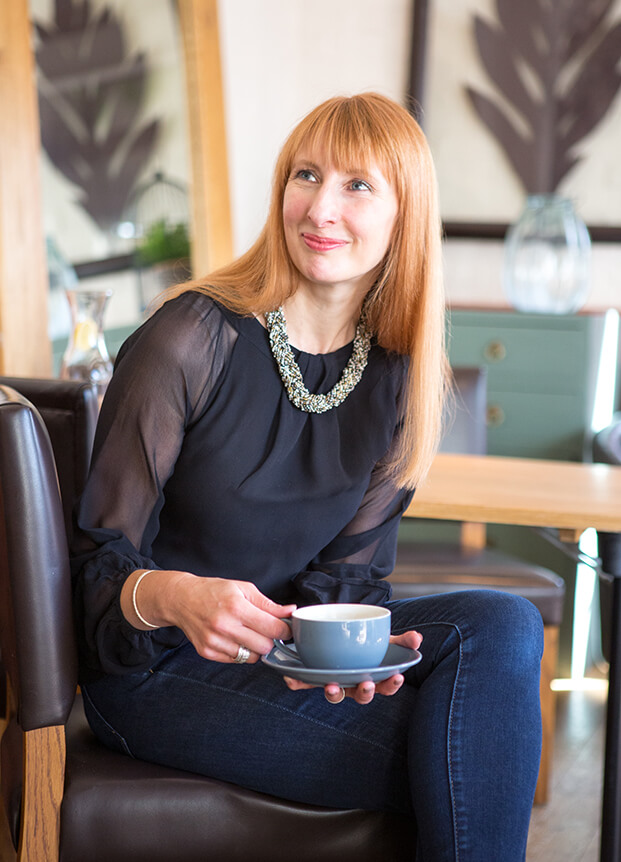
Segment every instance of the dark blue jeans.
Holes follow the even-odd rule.
[[[134,757],[186,769],[293,800],[335,807],[402,811],[416,818],[418,838],[411,858],[431,862],[520,862],[524,857],[540,754],[539,668],[543,643],[541,615],[529,601],[496,591],[470,591],[390,603],[394,634],[414,628],[423,634],[423,660],[405,673],[406,685],[393,697],[376,696],[372,703],[362,707],[349,698],[335,706],[326,701],[321,688],[291,693],[278,675],[260,662],[254,665],[221,664],[200,659],[189,644],[168,653],[146,672],[100,680],[84,689],[86,710],[93,730],[104,743]]]

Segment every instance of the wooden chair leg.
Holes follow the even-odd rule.
[[[24,732],[24,755],[21,829],[17,859],[21,862],[59,862],[60,808],[64,786],[65,758],[65,726],[53,726]]]
[[[544,626],[544,649],[541,667],[540,693],[542,717],[542,749],[540,769],[534,800],[535,804],[541,805],[547,803],[548,797],[554,744],[556,705],[556,694],[551,687],[551,682],[555,678],[558,654],[559,627],[555,626]]]

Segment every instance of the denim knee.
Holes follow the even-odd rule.
[[[496,590],[478,590],[471,593],[472,599],[476,604],[476,613],[472,614],[482,638],[503,660],[517,659],[523,667],[531,663],[538,664],[541,660],[543,649],[543,622],[540,612],[531,601],[521,596]]]
[[[393,612],[393,631],[399,633],[412,629],[420,630],[423,635],[422,651],[424,659],[429,657],[434,665],[454,649],[462,653],[468,643],[468,652],[480,659],[488,655],[490,667],[515,663],[516,667],[534,672],[540,662],[543,651],[543,623],[540,613],[533,603],[523,597],[497,590],[481,589],[469,589],[388,603]]]

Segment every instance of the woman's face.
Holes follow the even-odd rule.
[[[364,295],[374,283],[378,268],[388,249],[398,211],[397,191],[375,163],[363,169],[354,166],[346,170],[336,169],[319,150],[301,150],[295,160],[284,192],[283,213],[285,239],[290,256],[305,282],[312,285],[341,285],[350,287]]]

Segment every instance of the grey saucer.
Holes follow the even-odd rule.
[[[267,656],[263,656],[262,660],[266,665],[282,675],[312,684],[323,685],[330,683],[334,683],[344,687],[352,687],[363,681],[379,682],[397,673],[402,673],[410,667],[418,663],[423,657],[418,650],[409,649],[395,644],[390,644],[381,665],[373,668],[336,670],[308,668],[298,659],[293,659],[275,647]],[[289,646],[294,649],[293,645]]]

